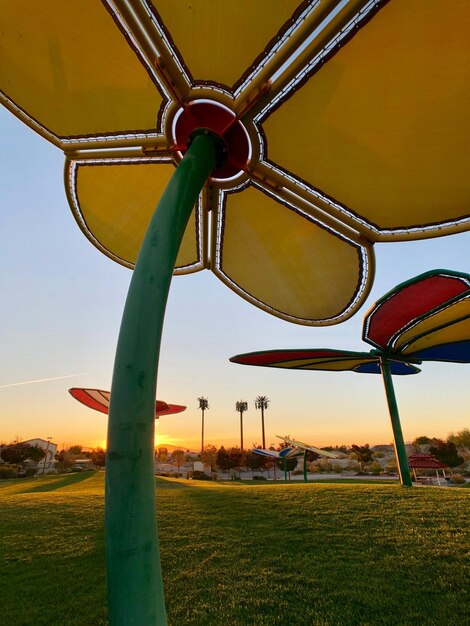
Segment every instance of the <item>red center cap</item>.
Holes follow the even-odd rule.
[[[218,135],[222,140],[226,149],[225,159],[222,165],[213,170],[211,177],[219,179],[228,179],[235,176],[245,169],[250,157],[251,147],[248,133],[243,125],[233,112],[218,103],[204,100],[205,101],[195,101],[186,106],[176,119],[174,129],[175,141],[180,151],[185,154],[192,135],[197,129],[207,129]]]

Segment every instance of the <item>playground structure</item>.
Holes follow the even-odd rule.
[[[158,548],[153,471],[154,416],[159,349],[166,301],[172,276],[209,268],[230,288],[256,306],[287,321],[314,326],[341,323],[357,311],[370,291],[374,274],[373,243],[433,237],[467,230],[469,183],[464,156],[468,149],[468,90],[464,87],[470,55],[467,42],[470,5],[464,0],[391,0],[328,0],[324,2],[228,3],[175,3],[128,0],[70,3],[48,0],[37,6],[27,2],[4,3],[0,17],[3,38],[0,101],[16,116],[65,153],[65,187],[72,211],[84,235],[108,257],[134,270],[119,335],[109,412],[106,502],[106,543],[110,624],[166,624],[166,617]],[[451,47],[442,33],[453,33]]]
[[[446,270],[432,270],[397,286],[374,304],[365,317],[363,327],[363,340],[376,347],[368,353],[329,349],[307,349],[275,350],[247,353],[232,357],[230,361],[241,364],[303,370],[350,371],[358,373],[382,374],[391,419],[398,470],[401,484],[411,488],[412,483],[391,374],[406,375],[419,373],[417,366],[423,361],[436,361],[470,363],[470,275]]]

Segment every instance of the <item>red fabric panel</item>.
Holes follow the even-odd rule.
[[[69,389],[69,393],[77,400],[88,407],[103,413],[108,414],[109,408],[109,401],[106,401],[104,397],[102,402],[100,402],[88,394],[89,391],[93,391],[97,392],[101,394],[105,394],[110,393],[99,390],[90,390],[78,388]]]
[[[108,414],[109,412],[109,402],[110,392],[96,389],[72,388],[68,391],[74,398],[86,406],[103,413]],[[187,406],[177,405],[170,405],[163,401],[157,400],[155,407],[155,416],[158,417],[162,415],[166,415],[181,412],[185,410]],[[98,394],[103,397],[103,402],[99,401],[90,394],[91,391],[94,395]]]
[[[319,349],[317,350],[276,350],[267,352],[253,353],[235,356],[230,359],[232,362],[251,365],[267,365],[287,361],[302,359],[311,359],[323,357],[331,357],[340,356],[351,357],[350,353],[339,350],[331,350]]]
[[[162,411],[157,410],[156,413],[157,416],[174,414],[182,412],[187,408],[186,406],[170,404],[168,404],[166,410],[162,410]]]
[[[386,347],[391,337],[405,325],[458,295],[468,290],[468,283],[457,278],[438,275],[426,278],[421,281],[406,286],[394,293],[386,300],[378,305],[366,318],[364,339],[382,347]]]
[[[166,402],[157,400],[156,402],[155,409],[155,413],[156,415],[160,415],[164,413],[164,412],[168,410],[169,406]]]

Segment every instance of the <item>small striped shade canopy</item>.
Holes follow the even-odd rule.
[[[286,447],[279,451],[277,451],[266,449],[258,449],[256,448],[252,449],[252,452],[267,457],[277,459],[284,459],[296,457],[301,455],[302,453],[299,449],[291,447]]]
[[[360,308],[371,289],[374,273],[373,243],[439,236],[470,229],[470,179],[467,170],[469,152],[470,56],[470,3],[466,0],[257,0],[176,2],[172,0],[119,0],[67,2],[26,0],[19,2],[4,2],[0,14],[0,102],[31,128],[65,152],[65,189],[76,222],[90,242],[114,261],[133,269],[153,209],[196,129],[206,128],[219,135],[226,145],[226,162],[216,168],[196,204],[176,261],[176,275],[208,268],[234,292],[270,314],[303,325],[324,325],[342,322]]]
[[[72,388],[68,391],[74,398],[86,406],[100,412],[107,414],[109,413],[110,393],[111,392],[97,389],[83,388]],[[169,404],[163,401],[157,400],[155,407],[155,419],[157,419],[163,415],[168,415],[183,412],[186,408],[186,406]]]
[[[421,371],[411,363],[429,360],[470,363],[470,274],[440,269],[427,272],[397,286],[377,302],[364,317],[363,339],[377,348],[369,353],[330,349],[311,349],[273,350],[243,354],[232,357],[230,361],[236,363],[292,369],[340,371],[352,371],[360,373],[380,373],[380,357],[386,357],[393,374],[404,375],[417,373]]]
[[[431,270],[397,286],[375,303],[365,317],[363,328],[363,339],[372,345],[389,353],[412,359],[470,363],[470,274],[444,270]]]
[[[351,371],[359,373],[380,373],[379,357],[366,352],[359,352],[331,349],[288,349],[284,350],[271,350],[241,354],[230,358],[231,362],[247,365],[264,366],[278,368],[300,370]],[[392,374],[402,375],[415,374],[421,371],[414,366],[400,360],[390,360]]]
[[[408,457],[408,465],[410,469],[443,469],[449,467],[440,461],[430,454],[420,453],[416,453]]]
[[[306,450],[314,452],[317,454],[331,458],[337,458],[337,455],[328,451],[323,450],[315,447],[309,444],[295,440],[293,440],[288,437],[284,437],[275,435],[289,445],[293,446],[299,449],[304,451]]]

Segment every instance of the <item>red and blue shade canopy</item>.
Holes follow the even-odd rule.
[[[470,363],[470,274],[444,270],[432,270],[397,286],[376,302],[364,318],[363,340],[375,347],[369,352],[361,352],[331,349],[301,349],[273,350],[240,354],[229,359],[235,363],[292,369],[342,371],[354,371],[360,373],[381,373],[380,360],[385,359],[389,362],[392,374],[404,375],[419,373],[417,366],[423,361],[439,361]]]
[[[84,388],[72,388],[68,391],[74,398],[86,406],[100,412],[107,414],[109,413],[110,396],[110,392],[98,389]],[[157,419],[163,415],[168,415],[182,412],[186,410],[186,406],[170,404],[160,400],[157,400],[155,406],[155,419]]]

